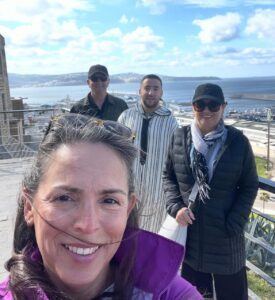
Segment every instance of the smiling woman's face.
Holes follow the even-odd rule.
[[[216,111],[210,111],[207,106],[203,111],[196,111],[193,104],[192,108],[197,126],[198,126],[202,133],[204,135],[216,129],[220,121],[223,117],[224,112],[226,105],[226,103],[223,104],[219,106],[221,107]],[[202,100],[207,104],[211,102],[211,100],[210,100]]]
[[[120,243],[106,244],[122,240],[129,215],[136,201],[134,193],[128,197],[128,172],[125,164],[115,151],[103,144],[96,144],[81,143],[67,146],[63,145],[55,151],[49,163],[47,171],[41,181],[33,200],[33,207],[27,200],[24,211],[25,217],[29,224],[34,224],[37,243],[42,256],[44,265],[52,280],[60,289],[74,293],[85,290],[91,290],[90,296],[94,296],[94,292],[103,288],[110,273],[110,262],[117,250]],[[42,219],[40,215],[53,225],[56,229],[50,226]]]

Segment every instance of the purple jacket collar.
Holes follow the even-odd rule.
[[[175,278],[184,255],[184,248],[176,243],[153,233],[142,230],[134,230],[128,229],[124,236],[124,240],[121,244],[115,256],[115,260],[120,262],[126,254],[132,251],[131,246],[133,243],[133,239],[135,239],[136,245],[136,257],[133,270],[134,282],[134,286],[150,294],[154,295],[152,299],[159,299],[160,295],[166,290]],[[8,277],[4,282],[0,283],[0,295],[6,300],[11,300],[13,299],[10,291],[7,291],[8,281]],[[48,300],[48,297],[41,291],[37,291],[39,295],[39,300]],[[34,250],[31,256],[36,260],[40,259],[39,251]]]
[[[131,250],[132,240],[131,236],[136,239],[136,258],[133,269],[134,283],[135,286],[149,293],[156,295],[160,295],[169,285],[175,276],[176,276],[184,256],[184,248],[180,245],[172,241],[153,233],[142,230],[132,230],[128,229],[125,234],[125,239],[121,244],[115,256],[115,258],[119,263],[125,254]]]

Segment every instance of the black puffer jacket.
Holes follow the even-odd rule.
[[[226,126],[228,132],[226,141],[221,150],[214,167],[213,176],[210,182],[210,199],[205,204],[197,198],[192,209],[196,219],[191,226],[188,227],[188,236],[187,240],[185,262],[198,271],[219,274],[232,274],[238,272],[245,264],[244,226],[248,219],[258,188],[258,180],[254,158],[252,150],[248,140],[240,131],[231,126]],[[179,209],[188,205],[188,200],[194,181],[190,165],[191,135],[190,126],[184,126],[175,131],[168,155],[163,178],[165,192],[167,199],[167,210],[170,215],[175,217]]]

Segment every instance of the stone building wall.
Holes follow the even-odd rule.
[[[7,69],[5,50],[5,41],[4,37],[0,34],[0,112],[6,111],[12,109],[11,104],[8,78]],[[10,134],[10,121],[11,117],[10,114],[8,114],[0,113],[0,144],[5,143],[5,142],[8,138]]]

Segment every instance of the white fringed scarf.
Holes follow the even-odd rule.
[[[225,127],[222,119],[221,119],[216,129],[203,136],[195,121],[191,122],[191,133],[192,137],[193,145],[190,156],[191,156],[191,160],[192,170],[195,178],[198,185],[198,191],[201,199],[204,203],[209,198],[209,194],[210,188],[209,183],[212,177],[213,173],[213,165],[222,144],[225,140],[227,135],[227,131]]]

